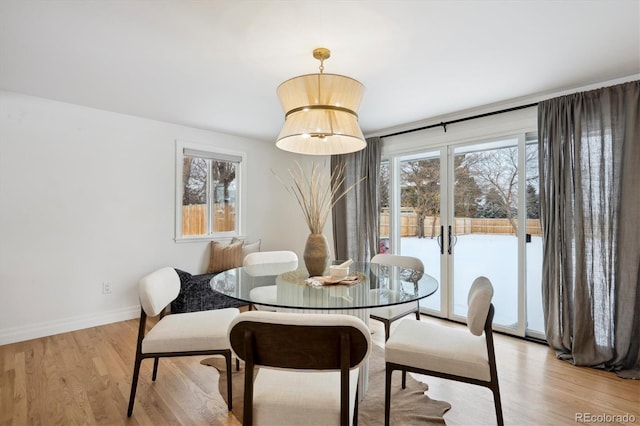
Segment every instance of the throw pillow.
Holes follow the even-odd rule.
[[[241,259],[243,242],[240,240],[233,241],[227,246],[215,241],[211,241],[210,260],[207,273],[218,273],[230,269],[242,266],[242,257]]]
[[[248,244],[244,243],[242,250],[242,258],[244,261],[244,259],[248,254],[261,251],[260,250],[261,241],[260,239],[255,242]]]
[[[192,276],[193,275],[185,271],[175,268],[174,268],[180,279],[181,283],[181,287],[184,287],[185,283],[187,283],[191,280]]]

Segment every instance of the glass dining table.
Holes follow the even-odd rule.
[[[252,265],[231,269],[215,275],[210,282],[212,290],[242,302],[272,307],[280,311],[314,311],[347,313],[361,317],[363,311],[373,308],[401,304],[419,300],[432,294],[438,289],[438,282],[434,277],[422,272],[395,266],[363,262],[354,262],[349,268],[349,274],[344,280],[335,282],[327,276],[319,277],[310,277],[304,266],[294,262]],[[267,301],[261,296],[267,288],[275,292],[276,297]]]
[[[250,265],[227,270],[212,277],[210,284],[213,291],[251,305],[266,306],[281,312],[307,312],[340,313],[356,316],[368,325],[370,309],[407,303],[422,299],[436,292],[439,284],[435,278],[423,272],[396,266],[364,262],[355,262],[349,266],[349,274],[344,280],[335,282],[328,277],[328,267],[323,277],[310,277],[303,264],[295,262]],[[365,395],[368,385],[368,362],[361,366],[359,385],[361,399]],[[266,293],[271,297],[265,298]]]

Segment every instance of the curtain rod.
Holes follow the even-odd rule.
[[[537,101],[536,103],[533,103],[515,107],[505,109],[481,114],[476,115],[439,123],[425,126],[413,129],[402,131],[380,136],[382,138],[400,135],[428,129],[442,126],[445,133],[448,125],[475,119],[509,112],[532,107],[538,105]]]

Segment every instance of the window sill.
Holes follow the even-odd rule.
[[[179,244],[184,243],[202,242],[221,241],[229,241],[234,237],[238,239],[245,240],[246,236],[239,235],[234,233],[228,233],[230,234],[210,235],[202,236],[198,236],[178,237],[174,238],[175,243]]]

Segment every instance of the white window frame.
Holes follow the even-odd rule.
[[[246,185],[247,179],[247,155],[245,152],[226,149],[213,146],[194,143],[180,140],[176,140],[175,161],[175,242],[182,242],[225,239],[234,237],[243,238],[246,221],[245,214],[246,197],[247,191]],[[236,202],[236,230],[224,232],[212,232],[206,235],[192,236],[182,236],[182,227],[183,169],[185,154],[185,150],[197,151],[210,158],[217,158],[223,160],[230,158],[238,158],[241,160],[237,163],[236,176],[237,187]],[[208,203],[211,198],[210,193],[207,197]],[[211,220],[208,214],[207,221]]]

